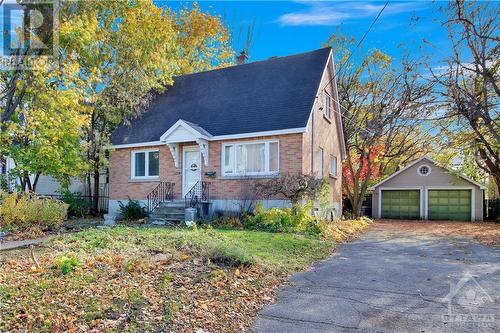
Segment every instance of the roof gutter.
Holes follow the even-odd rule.
[[[207,141],[215,141],[228,140],[250,138],[256,137],[271,136],[293,134],[297,134],[306,132],[306,127],[301,128],[295,128],[280,130],[245,133],[226,135],[221,135],[209,137],[206,138]],[[158,146],[167,144],[163,141],[152,141],[148,142],[138,143],[125,144],[111,145],[106,148],[118,149],[131,148],[145,147],[150,146]]]

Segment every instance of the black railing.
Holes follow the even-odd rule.
[[[199,203],[208,203],[210,199],[210,183],[203,181],[198,181],[190,190],[184,197],[185,201],[185,208],[197,208]]]
[[[152,212],[162,202],[169,201],[173,200],[174,192],[174,183],[170,182],[160,182],[157,187],[150,192],[147,197],[147,203],[149,212]]]

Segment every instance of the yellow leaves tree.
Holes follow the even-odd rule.
[[[100,171],[107,165],[106,151],[110,135],[117,126],[139,116],[146,108],[156,93],[161,92],[174,83],[174,75],[209,69],[229,63],[232,57],[229,46],[228,32],[219,18],[202,12],[196,4],[190,9],[184,8],[177,13],[168,9],[156,6],[151,0],[139,1],[124,1],[106,0],[104,1],[82,1],[69,5],[64,9],[67,19],[61,26],[61,44],[64,55],[80,65],[82,95],[80,101],[91,110],[89,126],[84,138],[87,143],[86,156],[92,168],[87,178],[89,193],[93,191],[94,207],[97,211]]]
[[[83,108],[79,104],[79,92],[72,83],[71,78],[78,74],[74,67],[61,65],[58,69],[43,62],[34,61],[30,82],[19,81],[18,84],[26,86],[23,102],[16,110],[4,127],[1,140],[4,153],[13,159],[16,167],[11,171],[13,176],[18,176],[22,190],[35,191],[40,174],[50,175],[61,180],[74,176],[78,176],[86,170],[86,163],[81,153],[81,135],[87,124],[88,116]]]
[[[178,64],[180,73],[189,73],[209,70],[215,67],[224,67],[233,63],[234,57],[234,52],[230,46],[229,31],[219,17],[201,11],[200,7],[195,2],[191,8],[183,8],[178,13],[170,12],[175,28],[178,33],[179,55],[179,59]]]

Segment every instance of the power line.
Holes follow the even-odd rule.
[[[387,6],[389,2],[389,0],[388,0],[383,7],[379,12],[375,19],[374,19],[372,23],[368,29],[365,33],[360,41],[357,45],[358,48],[362,43],[363,41],[371,30],[374,25],[377,21],[380,16]]]
[[[361,39],[356,46],[356,48],[359,48],[364,40],[375,24],[378,20],[382,13],[385,9],[389,3],[390,0],[387,0],[386,2],[377,15]],[[321,90],[321,91],[327,88],[333,81],[337,77],[337,73],[335,72],[332,78]],[[353,52],[351,52],[348,57],[345,61],[344,63],[347,63],[353,55]]]
[[[378,20],[382,13],[385,9],[389,3],[390,0],[387,0],[386,2],[377,15],[371,24],[358,43],[356,47],[359,48],[364,40],[375,24]],[[338,77],[337,72],[333,72],[333,76],[325,86],[321,89],[319,91],[323,91]],[[341,105],[339,101],[337,101],[332,97],[328,95],[334,102],[339,105],[339,107],[343,108],[348,112],[350,111],[349,110]],[[363,127],[359,126],[357,126],[361,129],[370,134],[374,135],[375,133]],[[341,117],[345,117],[340,111],[336,111],[334,107],[334,112],[339,114]],[[346,60],[345,62],[346,64],[351,57],[353,53],[352,51],[351,53],[347,59]],[[319,96],[316,96],[317,100]]]

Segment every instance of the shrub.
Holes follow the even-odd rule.
[[[72,192],[66,189],[62,193],[62,200],[69,205],[68,210],[68,214],[71,216],[82,217],[88,214],[90,209],[90,206],[89,202],[82,198],[81,194]]]
[[[236,267],[241,266],[248,266],[253,265],[255,261],[253,257],[248,253],[244,250],[236,245],[225,242],[209,242],[211,243],[204,244],[202,250],[202,255],[208,259],[212,262],[218,264],[222,264],[226,266]]]
[[[238,217],[234,216],[220,216],[213,220],[211,223],[214,227],[225,228],[242,228],[243,226],[242,222]]]
[[[118,202],[121,215],[124,220],[138,220],[147,217],[148,215],[146,208],[138,201],[137,200],[133,200],[129,198],[127,204],[124,204],[120,201]]]
[[[12,231],[22,231],[34,228],[38,228],[44,231],[57,229],[67,217],[68,205],[60,200],[41,198],[33,194],[28,194],[24,193],[20,194],[16,193],[8,194],[4,193],[0,195],[1,199],[0,210],[0,218],[1,226],[6,229]]]
[[[279,177],[266,181],[260,182],[255,185],[255,191],[265,197],[283,196],[290,200],[294,206],[299,204],[299,201],[303,199],[310,200],[316,200],[326,195],[329,188],[328,182],[324,179],[318,179],[311,175],[285,173]]]
[[[254,214],[246,217],[244,221],[245,228],[264,231],[273,232],[307,233],[305,234],[317,235],[321,234],[321,229],[315,217],[310,214],[312,206],[312,202],[310,202],[305,205],[296,204],[290,208],[277,208],[265,209],[262,204],[257,204],[254,211]]]
[[[56,262],[56,266],[60,271],[63,275],[65,275],[74,272],[76,269],[82,265],[81,261],[77,258],[72,256],[69,257],[65,256],[61,256],[63,257],[58,258]]]

